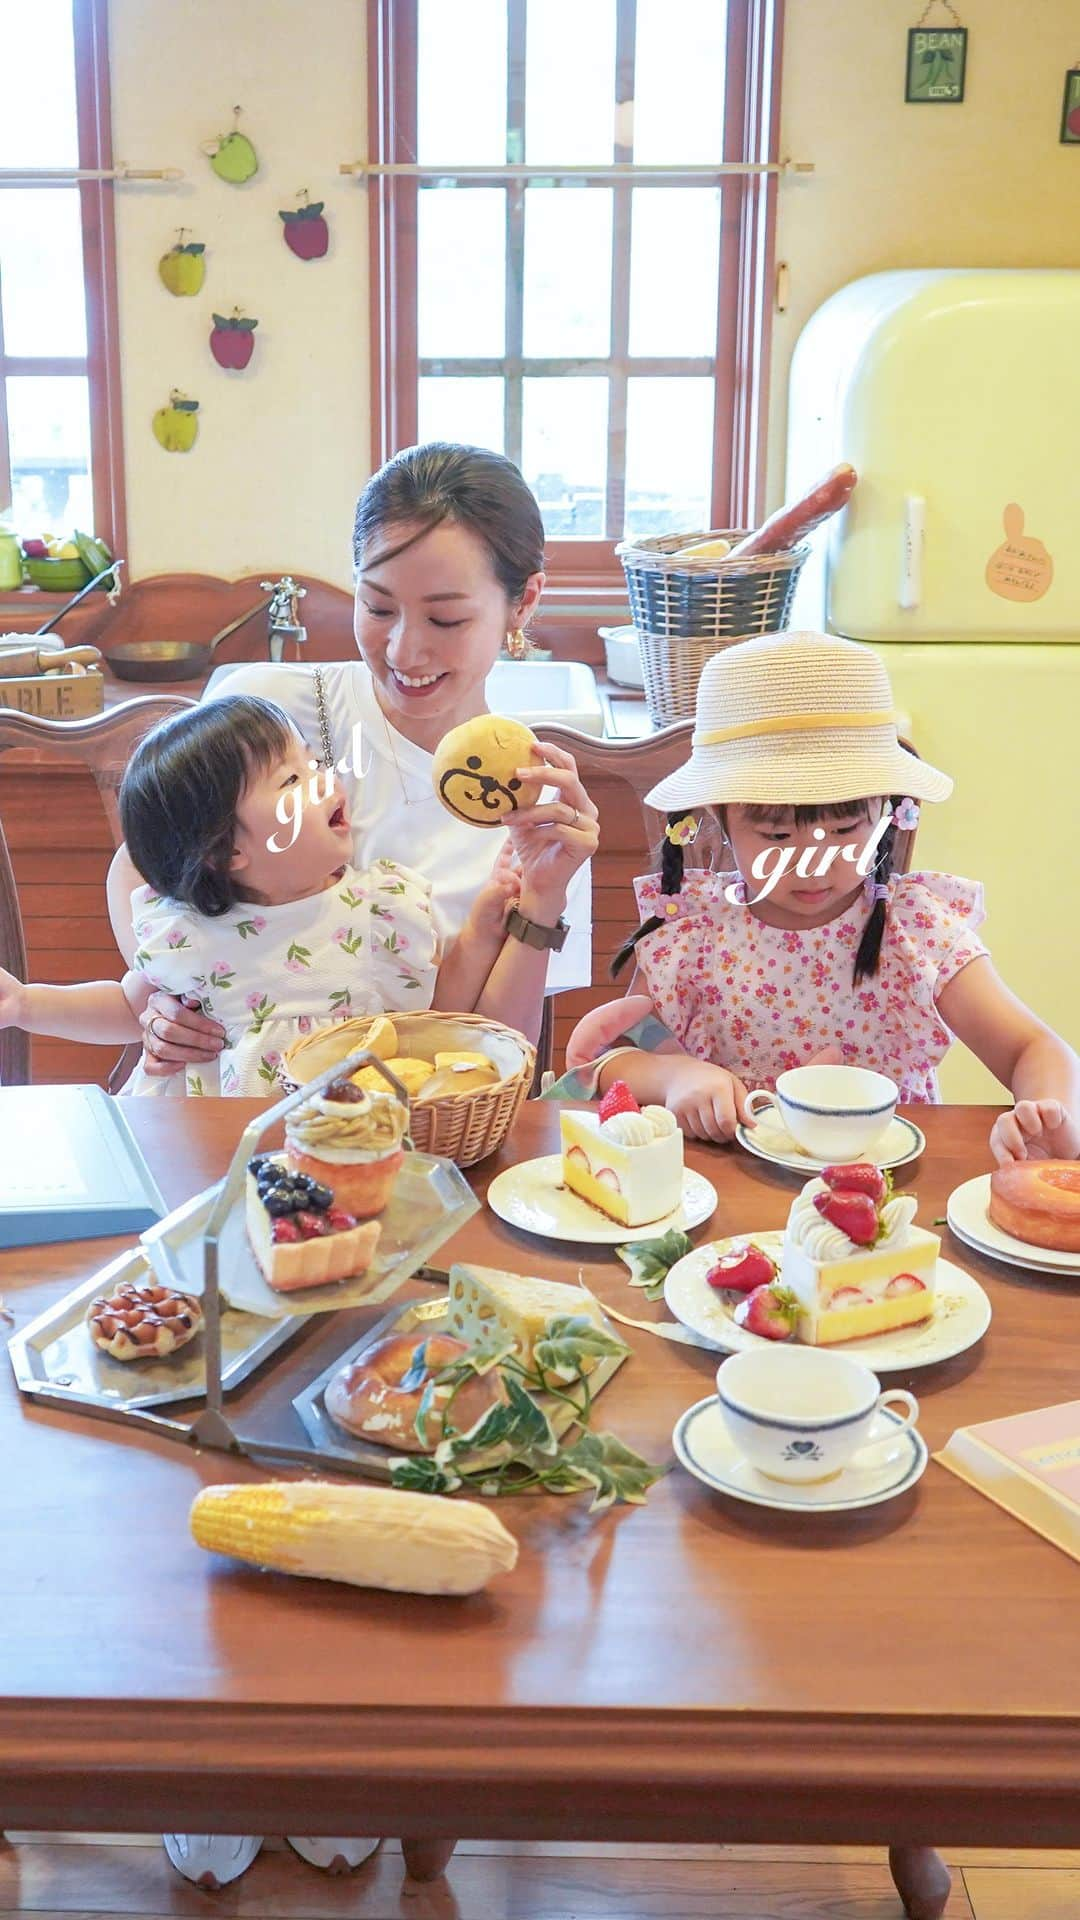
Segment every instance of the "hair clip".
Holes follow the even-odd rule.
[[[906,832],[914,831],[918,826],[920,818],[920,809],[914,798],[904,797],[898,804],[891,814],[892,824],[900,830]]]
[[[693,843],[698,835],[700,823],[692,813],[687,813],[665,827],[665,839],[674,846],[684,847]]]

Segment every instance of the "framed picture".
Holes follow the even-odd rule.
[[[905,99],[907,103],[949,104],[961,102],[964,97],[967,39],[967,28],[936,29],[914,28],[909,31]]]
[[[1066,73],[1062,114],[1060,141],[1065,144],[1080,144],[1080,68],[1073,68]]]

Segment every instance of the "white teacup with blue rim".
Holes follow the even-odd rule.
[[[854,1160],[866,1152],[882,1137],[895,1115],[898,1091],[894,1082],[876,1071],[850,1066],[821,1064],[791,1069],[778,1076],[775,1094],[760,1088],[748,1095],[747,1110],[751,1118],[758,1121],[770,1110],[774,1110],[797,1145],[822,1162]]]
[[[724,1360],[717,1374],[717,1393],[726,1427],[741,1455],[757,1470],[776,1480],[802,1484],[834,1478],[849,1464],[881,1464],[880,1449],[914,1426],[919,1410],[916,1398],[904,1389],[882,1389],[878,1376],[854,1357],[810,1346],[778,1346],[743,1351]],[[903,1406],[903,1414],[892,1411],[895,1402]]]

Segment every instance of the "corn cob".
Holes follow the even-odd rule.
[[[190,1527],[197,1545],[253,1564],[311,1578],[335,1579],[355,1585],[432,1594],[465,1594],[480,1590],[495,1573],[512,1570],[517,1560],[517,1541],[489,1509],[474,1502],[449,1500],[408,1491],[300,1481],[214,1486],[199,1492],[191,1508]]]

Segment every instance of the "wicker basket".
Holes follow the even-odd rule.
[[[633,620],[638,632],[647,707],[656,726],[694,718],[698,682],[708,660],[727,646],[757,635],[782,631],[787,624],[796,582],[810,550],[806,543],[786,552],[729,561],[704,558],[674,558],[677,548],[702,540],[724,538],[733,544],[744,537],[744,530],[719,529],[624,542],[616,548],[626,577]]]
[[[491,1086],[430,1101],[414,1098],[410,1104],[410,1135],[416,1150],[447,1157],[463,1168],[472,1166],[501,1146],[530,1090],[535,1068],[535,1048],[516,1030],[476,1015],[447,1014],[429,1010],[389,1014],[397,1033],[402,1057],[432,1059],[437,1051],[468,1050],[489,1054],[501,1075]],[[279,1070],[280,1083],[289,1092],[297,1085]],[[352,1041],[352,1051],[364,1041],[360,1033]]]

